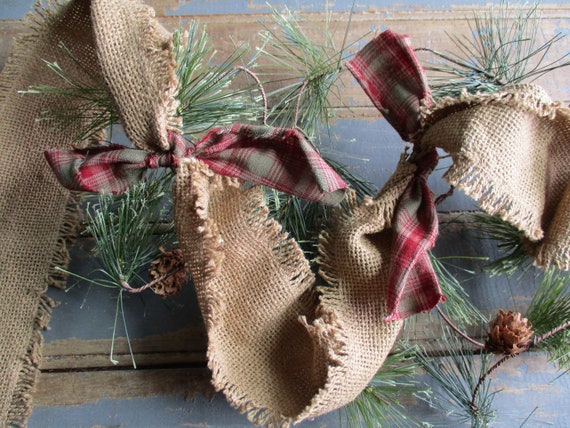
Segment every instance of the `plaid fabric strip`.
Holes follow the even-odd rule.
[[[393,237],[388,284],[388,305],[390,313],[386,321],[401,319],[422,311],[431,309],[446,298],[442,295],[428,252],[433,247],[438,231],[437,215],[432,195],[427,185],[427,178],[437,163],[437,152],[433,149],[421,157],[416,151],[409,161],[418,165],[416,173],[398,202],[393,220]],[[420,105],[422,101],[427,101],[430,93],[424,71],[415,55],[408,37],[388,30],[382,33],[366,45],[347,65],[349,69],[374,104],[405,141],[412,140],[421,127],[420,120]]]
[[[418,168],[410,183],[399,200],[393,220],[393,227],[394,233],[391,253],[388,286],[388,307],[390,315],[385,320],[390,321],[404,318],[420,312],[431,309],[445,298],[442,293],[428,253],[434,244],[438,233],[438,225],[437,214],[432,194],[427,185],[427,178],[437,163],[437,150],[433,149],[416,161]]]
[[[106,146],[97,146],[84,149],[74,149],[70,150],[50,149],[44,153],[48,162],[60,183],[70,190],[119,194],[125,191],[131,186],[142,179],[146,170],[146,163],[147,153],[138,149],[131,149],[120,145],[113,144]]]
[[[420,127],[419,121],[420,117],[419,113],[420,101],[426,99],[431,94],[424,71],[414,53],[408,36],[397,34],[387,29],[371,41],[346,64],[348,68],[374,104],[388,121],[398,132],[404,140],[409,141],[411,137]]]
[[[168,133],[172,149],[169,153],[150,154],[142,150],[129,148],[119,145],[99,146],[86,149],[61,150],[52,148],[44,153],[62,186],[73,190],[120,194],[143,178],[147,168],[175,167],[178,158],[192,156],[206,163],[214,172],[264,185],[313,201],[334,205],[341,201],[347,186],[334,170],[321,158],[316,149],[296,130],[237,124],[231,127],[212,130],[193,147],[178,133]]]
[[[267,186],[308,200],[336,206],[343,198],[347,185],[340,177],[322,158],[316,149],[298,130],[263,126],[236,124],[228,128],[212,130],[196,145],[194,156],[208,164],[213,171],[219,174],[238,178]]]

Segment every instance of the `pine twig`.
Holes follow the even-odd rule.
[[[474,345],[484,350],[485,346],[485,345],[473,339],[465,333],[463,332],[456,326],[453,323],[445,314],[438,305],[436,308],[439,314],[449,327],[463,338]]]
[[[540,336],[535,337],[535,338],[532,344],[533,347],[537,345],[541,342],[548,339],[554,335],[568,328],[570,328],[570,321],[568,321],[563,324],[559,326]]]
[[[179,272],[183,270],[187,267],[185,266],[181,266],[151,281],[140,287],[136,287],[134,288],[130,286],[124,279],[121,283],[121,285],[127,292],[135,294],[140,293],[154,286],[160,282]]]
[[[479,381],[475,388],[473,392],[472,405],[474,409],[476,409],[475,402],[480,386],[484,381],[485,379],[505,362],[509,359],[513,358],[519,354],[506,354],[487,370],[484,375],[479,378]],[[570,321],[569,321],[559,326],[540,336],[536,336],[532,342],[520,353],[525,352],[534,347],[539,343],[568,328],[570,328]],[[463,336],[465,338],[470,341],[469,337]],[[482,345],[484,349],[486,345]],[[454,328],[451,324],[449,325]]]
[[[471,403],[472,408],[474,411],[478,409],[475,403],[477,395],[481,386],[487,377],[509,359],[514,358],[517,354],[507,354],[509,355],[504,355],[480,377],[478,382],[473,392]]]

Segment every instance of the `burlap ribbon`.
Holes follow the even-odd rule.
[[[117,104],[128,136],[137,147],[151,151],[168,149],[167,130],[176,128],[174,94],[177,86],[174,77],[175,65],[170,34],[153,20],[153,10],[137,1],[115,0],[75,0],[50,10],[38,5],[37,10],[24,20],[28,30],[14,43],[14,50],[0,77],[0,149],[0,235],[2,239],[0,252],[0,425],[23,425],[30,410],[32,392],[41,359],[41,334],[37,331],[46,325],[50,309],[50,300],[43,296],[48,284],[56,279],[53,267],[64,265],[67,259],[67,237],[74,235],[75,211],[68,209],[70,193],[61,187],[46,163],[43,152],[50,147],[70,148],[84,124],[78,122],[53,132],[51,123],[37,120],[45,110],[56,109],[62,105],[80,111],[83,107],[81,101],[58,95],[24,96],[17,92],[33,85],[61,86],[62,80],[47,70],[45,61],[56,62],[76,80],[108,89]],[[61,49],[61,45],[71,52],[71,56]]]
[[[490,214],[496,215],[518,228],[527,240],[526,247],[536,264],[544,268],[555,267],[566,270],[570,268],[570,110],[557,103],[553,103],[543,89],[535,85],[524,84],[507,87],[490,95],[465,95],[457,99],[446,99],[424,109],[422,116],[425,133],[420,141],[423,147],[439,147],[451,154],[454,163],[444,176],[450,183],[478,201],[481,207]]]

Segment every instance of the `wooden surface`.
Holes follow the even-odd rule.
[[[44,336],[42,371],[35,397],[35,408],[29,421],[29,427],[134,427],[205,426],[244,427],[251,425],[210,388],[206,361],[206,336],[192,287],[187,287],[180,295],[165,301],[151,293],[128,298],[124,305],[138,370],[133,369],[123,329],[119,328],[114,355],[119,364],[112,364],[109,358],[117,292],[80,283],[67,291],[51,289],[49,295],[61,303],[54,310],[49,330]],[[569,375],[561,376],[542,354],[531,354],[515,359],[494,374],[494,386],[502,390],[494,401],[498,416],[495,426],[514,427],[525,423],[525,427],[570,426]],[[379,115],[349,74],[344,72],[343,98],[350,109],[338,104],[331,130],[332,138],[325,149],[352,165],[355,172],[381,186],[391,174],[404,147],[398,136]],[[356,4],[348,39],[354,42],[367,33],[390,28],[410,35],[414,46],[445,50],[451,48],[447,33],[464,34],[469,31],[465,17],[471,15],[473,9],[484,10],[485,2],[457,1],[452,4],[439,0],[410,5],[373,1]],[[226,0],[148,0],[165,26],[170,29],[186,24],[193,17],[204,23],[221,58],[243,40],[257,46],[256,34],[263,28],[259,21],[269,22],[269,10],[263,2]],[[465,210],[474,210],[475,204],[459,192],[442,205],[441,232],[435,251],[437,255],[494,255],[497,249],[490,242],[477,240],[465,226]],[[492,313],[499,307],[522,310],[527,306],[536,284],[527,277],[523,280],[492,278],[480,273],[464,285],[474,302],[485,312]],[[33,1],[0,0],[0,66],[4,64],[12,46],[12,38],[22,31],[20,20]],[[543,4],[540,37],[546,40],[558,32],[570,34],[570,4]],[[570,90],[566,70],[543,78],[540,82],[554,99],[570,102]],[[290,9],[302,11],[304,20],[317,28],[324,22],[323,3],[298,1],[286,3]],[[72,271],[87,276],[93,267],[86,255],[90,245],[89,239],[80,239],[73,251]],[[415,340],[421,343],[437,340],[438,332],[431,317],[420,315],[415,326]],[[406,401],[417,417],[437,425],[446,424],[446,418],[410,396]],[[330,5],[340,42],[348,19],[349,1],[343,0]],[[302,427],[338,427],[338,415],[334,412],[315,421],[303,423]],[[430,178],[430,186],[437,194],[447,192],[447,186],[439,176],[444,171],[439,171]],[[551,54],[554,58],[568,52],[569,42],[565,41]],[[463,266],[481,272],[481,265],[470,261]],[[273,3],[278,8],[285,4]]]

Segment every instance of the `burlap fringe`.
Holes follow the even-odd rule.
[[[43,336],[41,331],[46,329],[51,315],[51,309],[58,305],[52,299],[45,295],[40,295],[38,305],[38,310],[34,320],[34,325],[27,350],[22,362],[22,368],[18,375],[18,379],[15,380],[15,387],[13,391],[12,400],[10,407],[7,414],[7,425],[21,428],[25,428],[27,419],[32,411],[33,403],[33,394],[38,377],[40,373],[40,367],[42,355]]]
[[[65,289],[68,276],[62,269],[67,269],[71,258],[69,250],[73,247],[78,237],[81,215],[80,203],[81,197],[79,193],[71,193],[69,202],[66,207],[62,221],[57,241],[56,248],[53,254],[53,258],[48,272],[47,285],[61,289]]]
[[[491,94],[470,94],[465,91],[457,98],[451,97],[444,97],[436,102],[429,102],[423,101],[420,109],[421,113],[421,122],[422,128],[419,135],[420,140],[422,134],[432,125],[451,114],[465,110],[479,105],[500,104],[524,111],[533,113],[540,117],[547,118],[551,120],[555,120],[557,113],[563,113],[566,109],[560,110],[562,103],[553,103],[544,89],[539,86],[531,84],[515,84]]]

